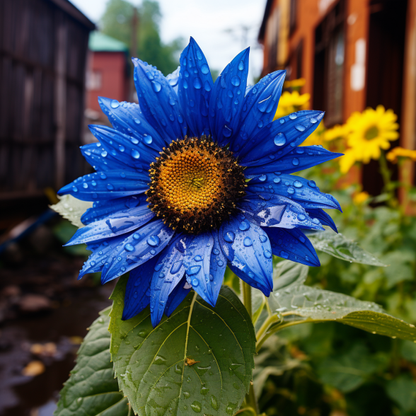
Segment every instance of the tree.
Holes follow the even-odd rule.
[[[163,44],[160,37],[160,24],[162,16],[158,2],[154,0],[143,0],[142,4],[137,7],[139,16],[139,21],[137,37],[137,43],[138,47],[135,55],[141,59],[155,66],[166,75],[174,71],[178,65],[178,52],[183,48],[183,41],[180,37],[167,44]],[[105,34],[121,41],[130,47],[131,41],[132,21],[134,5],[128,1],[124,0],[109,0],[105,11],[100,23],[101,31]]]

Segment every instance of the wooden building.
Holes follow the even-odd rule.
[[[306,82],[302,92],[311,94],[312,108],[326,111],[325,119],[326,127],[345,122],[353,111],[359,111],[382,104],[386,108],[391,108],[398,115],[400,126],[400,145],[410,149],[416,149],[416,0],[267,0],[264,16],[258,38],[264,47],[264,60],[263,75],[277,69],[288,69],[288,79],[305,78]],[[376,179],[377,169],[374,163],[364,166],[361,177],[364,188],[374,194],[380,190],[381,182]]]
[[[85,172],[85,165],[79,150],[81,143],[84,111],[86,63],[89,33],[96,26],[67,0],[0,0],[0,209],[0,213],[4,213],[4,206],[12,210],[13,201],[20,201],[18,205],[22,207],[22,199],[27,200],[26,207],[30,207],[43,197],[46,188],[51,187],[56,190]]]
[[[128,47],[123,43],[100,32],[94,32],[90,34],[89,47],[89,60],[87,78],[87,114],[88,118],[106,119],[101,110],[98,101],[98,97],[102,96],[126,102],[129,98],[129,76]]]

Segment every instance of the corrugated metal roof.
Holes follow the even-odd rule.
[[[126,44],[109,36],[97,31],[90,33],[89,42],[89,49],[96,52],[100,51],[103,52],[128,52],[128,48]]]

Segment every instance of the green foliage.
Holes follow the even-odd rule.
[[[162,43],[160,36],[160,27],[161,14],[158,2],[153,0],[144,0],[138,8],[138,16],[137,50],[135,55],[144,61],[148,62],[155,66],[166,75],[174,71],[178,65],[178,53],[183,47],[183,43],[182,39],[176,39],[166,45]],[[125,0],[111,0],[107,3],[107,7],[101,21],[101,31],[107,35],[119,40],[130,46],[132,37],[132,28],[131,23],[134,11],[133,4]]]
[[[330,230],[319,232],[311,236],[310,239],[316,250],[322,251],[335,257],[346,261],[370,265],[377,266],[386,266],[379,261],[376,257],[362,249],[357,242],[347,239],[341,234],[337,234]]]
[[[121,321],[125,287],[127,278],[123,278],[119,282],[112,296],[114,302],[111,317],[110,331],[112,335],[111,352],[115,370],[122,389],[135,411],[140,415],[154,415],[165,414],[186,416],[198,413],[212,415],[234,414],[239,408],[249,387],[254,364],[253,357],[255,350],[255,335],[247,312],[236,295],[227,287],[222,288],[215,308],[211,307],[194,293],[190,294],[169,318],[165,317],[155,329],[151,325],[149,307],[134,318],[125,321]]]
[[[110,320],[109,316],[109,309],[106,309],[96,321],[92,324],[89,332],[81,346],[78,353],[77,363],[64,387],[61,392],[55,416],[97,415],[110,416],[132,416],[127,400],[119,390],[118,383],[113,374],[113,367],[109,350],[110,340],[110,334],[107,329]]]

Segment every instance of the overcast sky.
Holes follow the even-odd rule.
[[[257,42],[257,37],[264,11],[266,0],[159,0],[160,7],[162,12],[161,35],[163,41],[168,42],[177,37],[183,37],[187,42],[190,36],[194,37],[203,50],[211,67],[221,71],[237,53],[247,46],[251,47],[250,61],[251,69],[249,77],[258,76],[262,68],[263,53]],[[69,0],[91,20],[98,24],[100,18],[104,12],[107,0]],[[134,4],[140,5],[140,0],[130,0]],[[249,28],[245,34],[245,27]]]

